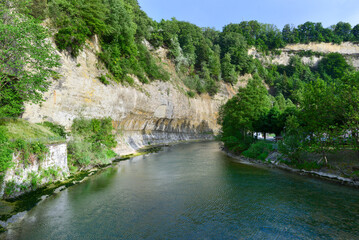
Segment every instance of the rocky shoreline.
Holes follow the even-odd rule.
[[[359,181],[349,178],[340,176],[340,173],[336,174],[328,173],[318,170],[319,171],[310,170],[310,171],[302,169],[298,169],[287,165],[279,161],[278,158],[279,154],[277,152],[273,152],[277,157],[268,161],[264,162],[259,160],[253,159],[248,158],[240,155],[235,154],[223,148],[222,147],[222,151],[226,153],[229,157],[233,159],[233,161],[239,163],[252,165],[265,167],[272,168],[276,168],[287,171],[292,172],[297,174],[311,176],[330,181],[339,183],[345,185],[354,187],[359,188]]]

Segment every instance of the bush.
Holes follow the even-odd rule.
[[[50,128],[51,131],[62,137],[66,138],[66,134],[67,136],[64,126],[61,126],[61,125],[46,121],[41,124],[42,125],[47,127]]]
[[[287,135],[283,140],[278,143],[278,148],[279,152],[280,152],[290,159],[295,161],[299,161],[300,155],[302,151],[303,143],[299,137],[300,136],[294,135]]]
[[[324,166],[324,163],[319,163],[315,161],[281,161],[284,163],[297,169],[303,169],[308,171],[320,169]]]
[[[13,151],[10,146],[10,144],[6,135],[6,131],[5,127],[1,126],[0,127],[0,174],[4,173],[7,169],[11,167],[12,163],[12,157]]]
[[[225,147],[226,147],[231,151],[232,151],[236,153],[241,153],[249,148],[253,142],[253,138],[248,136],[243,137],[241,138],[233,136],[221,136],[220,138],[224,143]]]
[[[111,83],[107,80],[106,76],[102,75],[99,77],[98,78],[102,84],[103,83],[104,85],[108,85]]]
[[[35,142],[31,143],[24,141],[26,140],[19,139],[12,143],[11,142],[11,146],[17,154],[20,154],[20,160],[22,160],[24,165],[33,164],[34,164],[36,160],[43,160],[46,156],[46,155],[49,151],[48,147],[44,144],[40,142]]]
[[[243,152],[243,156],[250,158],[256,159],[264,161],[268,156],[269,154],[273,149],[273,144],[269,142],[263,141],[257,141],[249,147],[249,149]]]
[[[111,118],[97,119],[75,119],[72,126],[72,132],[73,138],[68,144],[68,151],[69,163],[74,165],[85,166],[93,164],[101,164],[106,162],[106,160],[111,159],[117,155],[110,149],[118,145],[112,132],[113,130],[112,122]]]
[[[191,91],[187,91],[187,95],[191,98],[194,98],[195,97],[195,93],[194,92],[190,90]]]

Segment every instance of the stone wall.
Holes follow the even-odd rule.
[[[62,180],[69,175],[69,171],[67,163],[67,144],[65,143],[48,145],[49,152],[43,160],[39,160],[36,156],[30,156],[28,161],[24,162],[20,160],[19,155],[14,154],[13,158],[14,166],[7,171],[4,177],[4,180],[1,188],[0,197],[3,197],[5,192],[11,192],[11,194],[4,197],[14,197],[31,190],[34,186],[35,182],[37,187],[42,186],[54,181]]]

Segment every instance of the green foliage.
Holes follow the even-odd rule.
[[[115,141],[115,137],[112,132],[113,130],[112,121],[110,118],[98,119],[75,119],[72,126],[72,133],[73,139],[68,143],[68,147],[69,161],[71,164],[83,166],[91,165],[105,162],[117,155],[110,149],[117,145],[117,142]]]
[[[43,20],[46,18],[48,9],[47,2],[47,0],[32,0],[31,3],[30,10],[30,14],[34,17],[38,19]]]
[[[325,55],[324,53],[312,51],[313,50],[302,50],[300,51],[295,53],[297,56],[302,57],[314,57],[312,56],[320,57]]]
[[[8,169],[13,166],[13,153],[26,166],[30,164],[33,164],[37,161],[42,161],[47,155],[49,150],[47,146],[42,142],[37,141],[33,139],[25,138],[28,136],[26,132],[29,131],[37,131],[44,128],[43,126],[33,125],[29,124],[29,125],[35,127],[31,129],[25,128],[22,121],[12,120],[13,121],[5,120],[0,126],[0,174],[3,174]],[[50,124],[56,133],[57,130],[59,134],[66,134],[63,132],[63,127],[53,124],[48,123],[50,127]],[[8,131],[16,130],[15,131],[21,130],[19,129],[24,129],[24,134],[23,136],[25,140],[21,139],[18,135]],[[14,127],[20,122],[22,127],[18,128]],[[12,136],[11,140],[9,140],[9,136]],[[48,137],[44,140],[48,141]],[[50,132],[47,128],[46,131]],[[66,135],[61,135],[64,137]],[[16,136],[16,138],[12,137]]]
[[[105,85],[109,85],[111,83],[107,80],[106,76],[102,75],[99,77],[98,78],[100,81],[101,82]]]
[[[151,81],[156,80],[160,80],[167,81],[171,78],[170,77],[169,73],[167,72],[162,68],[161,68],[154,58],[147,49],[144,45],[140,44],[138,45],[139,57],[138,55],[139,61],[140,70],[136,75],[144,74],[140,71],[144,71],[144,72]]]
[[[258,141],[254,143],[247,149],[247,150],[242,153],[242,155],[249,158],[256,159],[264,161],[268,156],[271,151],[272,153],[273,147],[273,143],[268,142],[264,141]]]
[[[191,91],[187,91],[187,95],[191,98],[194,98],[195,97],[195,93],[194,92],[190,90]]]
[[[283,154],[290,159],[295,161],[298,162],[300,161],[300,155],[304,150],[304,146],[305,134],[300,128],[300,124],[298,118],[294,115],[288,117],[286,121],[286,134],[283,140],[278,142],[278,150]]]
[[[36,161],[41,161],[45,159],[46,155],[49,151],[48,147],[44,144],[40,142],[27,142],[21,139],[19,139],[14,142],[11,145],[15,152],[18,156],[25,166],[35,164]]]
[[[303,169],[308,171],[321,169],[324,165],[323,163],[319,163],[315,161],[307,161],[299,162],[293,161],[295,162],[287,162],[288,165],[291,165],[298,169]]]
[[[351,24],[347,23],[340,22],[333,26],[329,28],[324,28],[321,23],[308,22],[299,25],[296,27],[288,25],[290,24],[285,25],[282,31],[282,35],[283,39],[286,43],[298,43],[321,42],[330,42],[339,44],[344,41],[353,41],[355,33],[355,29],[351,29]]]
[[[51,167],[50,167],[46,169],[41,171],[40,179],[45,178],[46,178],[52,181],[53,179],[57,179],[60,175],[59,171],[58,170]]]
[[[11,143],[8,141],[6,128],[2,126],[0,126],[0,174],[2,175],[6,170],[12,166],[12,162],[13,150],[11,147]]]
[[[230,53],[226,53],[223,59],[222,60],[222,76],[224,81],[232,84],[233,85],[237,83],[238,79],[238,75],[236,72],[235,67],[236,66],[231,63],[231,57]]]
[[[324,79],[328,78],[328,76],[334,79],[343,77],[345,73],[346,72],[352,70],[352,67],[347,63],[345,59],[341,54],[337,53],[331,53],[327,55],[319,62],[318,66],[318,70],[320,74]]]
[[[205,83],[198,75],[194,75],[193,77],[189,76],[187,77],[183,80],[185,85],[190,89],[195,91],[200,94],[205,92]]]
[[[257,75],[254,78],[249,80],[246,88],[240,88],[236,96],[229,100],[220,110],[218,122],[222,125],[221,134],[220,138],[224,142],[226,147],[240,151],[246,150],[254,140],[252,134],[255,129],[253,123],[269,110],[270,104],[268,93],[261,80]]]
[[[39,187],[38,186],[41,182],[41,177],[35,172],[31,172],[29,175],[31,179],[30,180],[31,187],[34,191],[35,190]]]
[[[18,117],[23,111],[23,102],[40,103],[43,99],[42,93],[46,92],[50,84],[49,78],[51,77],[53,67],[59,66],[58,60],[58,56],[54,54],[54,50],[49,42],[46,41],[48,34],[45,28],[40,25],[37,21],[30,16],[24,15],[11,10],[6,6],[6,2],[1,2],[0,5],[0,40],[0,117]]]
[[[23,139],[27,141],[40,141],[46,143],[50,143],[54,141],[63,141],[64,139],[62,135],[62,130],[58,129],[63,127],[55,125],[55,123],[53,127],[50,123],[37,124],[33,124],[27,121],[20,119],[9,119],[0,119],[0,125],[5,127],[7,130],[7,137],[13,141],[17,139]]]
[[[55,35],[55,42],[60,50],[66,50],[70,52],[72,56],[76,57],[83,48],[84,45],[87,38],[92,36],[95,34],[100,34],[107,30],[107,27],[105,23],[107,9],[101,0],[52,0],[48,2],[49,10],[49,15],[58,31]]]
[[[82,166],[86,166],[91,164],[91,161],[95,159],[95,157],[92,150],[92,143],[84,141],[80,138],[78,139],[74,139],[68,143],[68,157],[69,163],[70,163]]]
[[[59,136],[64,137],[62,138],[66,138],[66,134],[67,136],[64,126],[51,122],[46,121],[41,124],[42,125],[49,128],[51,131]]]
[[[16,185],[15,181],[8,181],[5,186],[4,193],[5,196],[10,196],[16,192],[17,183]]]
[[[244,21],[238,24],[229,24],[223,28],[223,33],[237,33],[243,35],[245,39],[250,46],[254,46],[258,49],[264,52],[270,50],[283,47],[284,45],[281,32],[273,25],[267,24],[263,24],[256,21]]]

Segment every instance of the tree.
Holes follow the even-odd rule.
[[[233,147],[236,147],[238,151],[246,150],[253,141],[254,123],[269,110],[271,104],[269,98],[267,90],[260,79],[256,74],[248,83],[246,88],[240,88],[237,94],[223,106],[220,112],[219,122],[222,126],[222,140],[226,143]]]
[[[341,54],[337,53],[330,53],[324,57],[319,63],[318,66],[318,70],[322,77],[325,78],[326,76],[327,75],[334,79],[339,78],[340,78],[344,75],[346,71],[352,70],[352,67],[347,63],[345,59]]]
[[[102,0],[53,0],[49,2],[49,12],[54,24],[58,29],[58,31],[55,35],[55,40],[57,47],[61,50],[67,50],[73,57],[77,57],[79,53],[83,48],[85,42],[88,37],[105,32],[109,30],[106,25],[105,22],[107,10]]]
[[[352,145],[356,151],[359,151],[359,72],[353,72],[345,75],[342,79],[342,83],[338,89],[339,95],[339,102],[338,107],[341,111],[341,119],[343,119],[343,129],[345,132],[345,134],[350,134],[350,141],[348,143]]]
[[[355,25],[351,31],[352,37],[353,35],[353,40],[355,41],[359,41],[359,24],[356,25],[356,27]]]
[[[47,4],[47,0],[32,0],[31,7],[31,15],[38,19],[40,19],[42,20],[46,18]]]
[[[230,53],[227,53],[222,60],[222,74],[223,80],[227,82],[232,84],[232,85],[236,84],[238,80],[236,70],[235,72],[235,67],[231,62],[231,57]]]
[[[338,36],[342,41],[350,41],[352,39],[351,32],[351,25],[348,23],[342,22],[340,22],[336,24],[334,30],[334,34]]]
[[[308,135],[308,142],[309,150],[321,154],[324,161],[327,162],[326,153],[335,150],[335,146],[333,140],[339,136],[340,131],[339,127],[341,119],[338,104],[338,95],[336,92],[336,87],[334,83],[328,83],[319,78],[318,79],[307,84],[305,88],[303,101],[301,106],[302,110],[300,114],[301,120],[303,124],[304,130]]]
[[[55,51],[47,39],[49,36],[47,30],[38,23],[33,17],[20,14],[13,10],[10,11],[9,7],[2,1],[0,4],[0,117],[8,116],[15,117],[20,115],[23,111],[23,103],[28,102],[37,103],[43,100],[43,93],[47,91],[50,84],[49,78],[53,75],[53,68],[59,66],[59,57],[53,52]]]
[[[283,27],[282,31],[282,35],[284,42],[289,43],[294,43],[296,42],[294,32],[294,27],[292,27],[288,24],[287,24]]]

